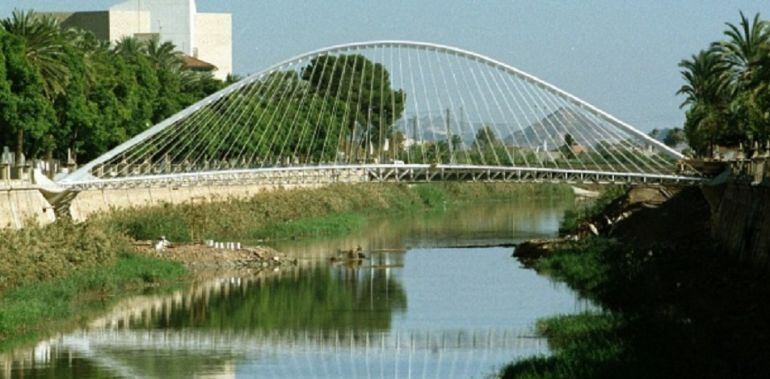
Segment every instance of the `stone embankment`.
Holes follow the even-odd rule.
[[[19,183],[18,185],[8,182],[6,183],[0,183],[0,228],[7,227],[18,229],[22,227],[29,221],[41,225],[51,224],[56,219],[53,208],[37,188]]]
[[[700,190],[695,187],[672,187],[647,186],[632,188],[622,196],[614,200],[599,213],[581,221],[569,234],[550,240],[536,240],[524,242],[516,248],[514,255],[525,264],[531,263],[538,258],[555,250],[563,248],[573,242],[592,236],[599,236],[619,239],[638,249],[651,251],[681,247],[705,247],[712,243],[709,234],[709,207]]]
[[[581,222],[571,234],[552,240],[535,240],[522,243],[513,254],[526,263],[576,240],[592,235],[615,238],[637,249],[647,249],[651,251],[662,249],[713,250],[726,253],[758,268],[770,269],[770,160],[753,159],[731,162],[727,171],[710,182],[699,187],[676,188],[666,187],[634,187],[625,195],[615,200],[600,213]]]

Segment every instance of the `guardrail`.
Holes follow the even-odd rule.
[[[754,185],[761,185],[770,186],[770,158],[761,157],[763,158],[746,159],[731,161],[728,163],[733,177],[736,181],[747,183]]]

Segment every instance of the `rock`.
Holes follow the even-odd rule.
[[[527,265],[545,255],[549,254],[558,243],[563,242],[560,240],[529,240],[531,241],[526,241],[518,245],[515,249],[512,256],[518,259],[523,263]]]

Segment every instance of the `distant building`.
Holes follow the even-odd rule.
[[[47,13],[59,19],[64,27],[78,27],[93,32],[97,38],[114,43],[124,37],[150,38],[156,35],[163,41],[170,41],[186,56],[184,62],[192,69],[202,71],[213,71],[214,76],[224,80],[232,71],[232,21],[230,13],[198,13],[195,0],[128,0],[103,11],[66,12],[57,12]]]

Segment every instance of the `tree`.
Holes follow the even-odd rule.
[[[24,11],[14,10],[10,18],[0,20],[0,24],[7,32],[23,39],[25,46],[25,59],[42,77],[45,93],[48,98],[52,98],[56,95],[64,92],[69,73],[67,66],[63,61],[65,57],[66,40],[62,38],[59,24],[53,17],[37,15],[32,11]]]
[[[564,157],[571,159],[575,158],[576,155],[573,148],[576,144],[576,142],[570,133],[566,133],[564,139],[564,144],[560,149]]]
[[[484,126],[477,131],[475,138],[474,144],[480,148],[491,147],[499,144],[499,140],[494,131],[490,126]]]
[[[770,51],[770,27],[767,22],[761,20],[759,14],[755,15],[751,22],[741,11],[739,25],[727,23],[728,28],[724,33],[727,39],[714,44],[728,68],[731,76],[733,93],[733,100],[731,106],[734,120],[740,128],[733,133],[742,135],[740,139],[749,143],[754,141],[766,139],[770,133],[770,118],[768,104],[762,101],[764,93],[761,88],[767,89],[767,84],[770,79],[770,73],[767,68]]]
[[[727,124],[729,117],[727,111],[729,88],[730,84],[726,66],[715,49],[703,50],[689,59],[682,60],[679,65],[682,69],[681,74],[686,83],[676,93],[686,97],[680,108],[689,107],[684,129],[690,145],[698,154],[710,154],[720,132]]]
[[[668,132],[663,141],[667,146],[674,147],[686,141],[686,137],[684,131],[680,128],[673,128]]]
[[[451,137],[450,141],[454,151],[455,151],[459,150],[462,146],[463,143],[461,135],[453,134]]]
[[[151,65],[155,70],[158,81],[161,85],[158,92],[152,117],[152,122],[157,123],[167,118],[175,113],[181,108],[180,103],[181,99],[180,94],[182,83],[181,84],[182,77],[180,73],[182,70],[183,64],[180,52],[176,51],[175,45],[168,41],[161,43],[157,35],[143,44],[142,49],[147,56]]]
[[[726,23],[728,28],[724,33],[728,40],[712,44],[720,54],[727,66],[737,89],[743,89],[752,84],[762,61],[762,55],[767,53],[766,48],[770,40],[770,29],[764,21],[760,20],[760,15],[756,14],[752,22],[740,11],[740,21],[737,26],[731,23]]]
[[[324,97],[334,98],[344,103],[347,111],[346,124],[350,133],[350,146],[365,146],[369,143],[379,146],[393,131],[396,121],[401,118],[405,107],[406,95],[403,90],[393,90],[390,81],[390,74],[383,65],[371,61],[362,55],[348,55],[334,56],[324,55],[313,59],[302,71],[301,77],[310,83],[315,92]]]
[[[59,25],[52,17],[35,16],[31,10],[26,12],[15,10],[9,18],[0,20],[0,26],[8,33],[18,38],[20,43],[7,38],[6,45],[8,55],[6,73],[13,84],[13,92],[17,97],[17,117],[9,115],[3,120],[9,129],[13,129],[16,135],[16,159],[19,160],[24,151],[25,134],[29,133],[34,140],[43,137],[50,128],[53,119],[50,104],[53,98],[64,91],[69,75],[64,59],[65,40],[61,36]],[[23,57],[23,62],[13,59],[19,52]]]
[[[23,39],[0,30],[0,54],[4,59],[4,89],[0,87],[0,92],[4,92],[0,101],[0,133],[4,140],[11,140],[15,137],[16,157],[17,163],[22,157],[26,139],[40,140],[48,132],[55,121],[52,107],[50,102],[41,90],[44,85],[38,71],[28,63]],[[32,155],[36,150],[27,150],[28,155]]]
[[[69,148],[80,159],[89,161],[139,132],[206,96],[222,88],[224,84],[207,73],[198,73],[184,69],[179,54],[171,43],[153,39],[145,42],[132,38],[125,38],[111,48],[109,42],[99,40],[90,32],[73,29],[64,29],[52,18],[28,12],[14,11],[10,18],[0,20],[0,137],[4,144],[12,146],[19,157],[24,153],[31,158],[43,154],[65,158]]]

